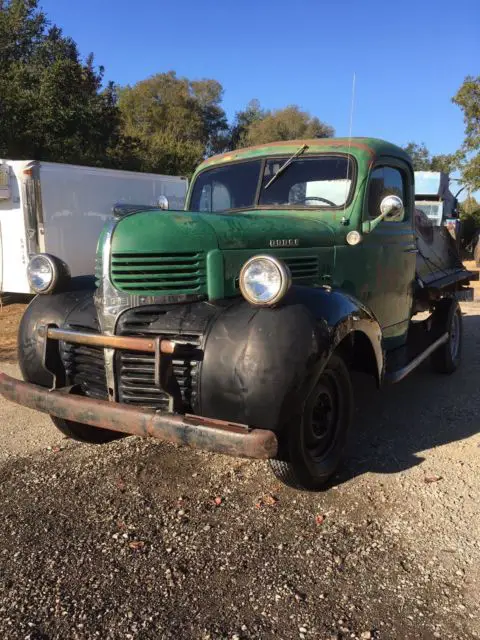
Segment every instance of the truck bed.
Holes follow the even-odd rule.
[[[425,214],[417,209],[415,213],[415,226],[418,254],[417,252],[416,269],[417,284],[421,289],[440,290],[463,285],[479,278],[478,272],[470,271],[465,268],[460,258],[455,242],[445,226],[434,226]]]

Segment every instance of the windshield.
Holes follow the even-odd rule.
[[[343,156],[301,157],[294,160],[275,180],[271,181],[282,165],[288,160],[288,156],[242,162],[209,169],[199,174],[193,186],[189,207],[190,211],[213,212],[223,212],[231,210],[253,208],[257,206],[302,208],[325,208],[342,207],[348,201],[352,186],[353,169],[352,161]]]

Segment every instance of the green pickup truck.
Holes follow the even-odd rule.
[[[28,268],[30,282],[37,294],[24,314],[19,331],[19,360],[24,382],[0,373],[0,393],[10,400],[50,414],[58,428],[70,438],[101,444],[127,434],[147,436],[225,454],[270,460],[271,470],[283,481],[298,488],[320,489],[337,470],[354,413],[351,371],[367,372],[381,385],[399,381],[429,357],[435,371],[449,375],[459,366],[462,341],[462,316],[457,299],[470,296],[469,281],[479,276],[464,269],[449,233],[443,228],[434,228],[423,213],[415,209],[413,171],[410,156],[393,144],[370,138],[279,141],[207,158],[193,174],[184,211],[169,210],[165,197],[158,207],[119,205],[99,237],[95,274],[90,278],[69,278],[68,266],[52,255],[32,255]]]

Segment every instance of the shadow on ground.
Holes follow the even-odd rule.
[[[419,465],[424,461],[423,451],[467,438],[480,432],[480,396],[479,392],[480,368],[480,316],[464,316],[464,341],[461,367],[452,375],[440,375],[433,372],[428,361],[409,377],[395,385],[378,392],[372,380],[363,376],[355,376],[354,383],[357,409],[354,431],[351,435],[344,468],[335,481],[335,485],[367,472],[394,473]]]

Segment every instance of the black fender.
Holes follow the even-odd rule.
[[[318,376],[333,352],[347,338],[360,334],[374,354],[373,373],[379,382],[383,375],[384,359],[380,326],[369,310],[351,296],[340,291],[293,286],[280,306],[273,308],[254,307],[245,301],[239,301],[218,315],[212,323],[204,345],[204,354],[199,384],[199,413],[204,416],[244,423],[254,427],[280,430],[298,408],[298,404],[314,376]]]
[[[65,384],[63,365],[55,352],[46,353],[46,340],[38,335],[39,326],[53,325],[59,327],[63,326],[71,321],[81,326],[98,330],[97,314],[94,304],[93,297],[95,288],[93,279],[81,277],[71,279],[69,291],[37,296],[30,302],[21,319],[18,335],[18,359],[21,372],[25,381],[34,383],[46,387],[53,387],[55,380],[53,370],[57,379],[57,387]],[[50,359],[49,363],[45,362]]]
[[[304,305],[308,308],[318,322],[323,322],[327,324],[330,336],[330,346],[327,353],[322,354],[323,359],[327,359],[340,344],[345,341],[353,345],[356,339],[360,336],[365,345],[371,349],[373,362],[368,372],[372,374],[379,387],[383,379],[385,366],[385,355],[383,347],[383,335],[380,325],[372,312],[356,298],[350,294],[341,290],[322,288],[300,287],[293,287],[291,291],[291,298]]]

